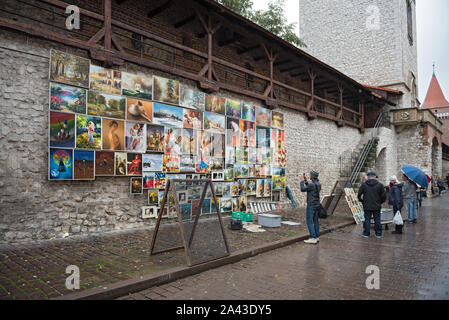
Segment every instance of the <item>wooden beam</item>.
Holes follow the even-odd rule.
[[[147,16],[148,18],[152,18],[170,7],[173,3],[173,0],[169,0],[167,1],[158,7],[148,12]]]
[[[260,44],[259,44],[249,47],[237,50],[237,54],[241,55],[242,54],[249,52],[256,49],[260,47]]]
[[[290,72],[299,68],[301,68],[304,66],[290,66],[292,67],[287,67],[283,69],[278,70],[282,73],[289,72],[290,70]]]
[[[291,59],[285,59],[287,60],[282,60],[275,63],[274,62],[274,66],[277,66],[282,65],[288,63],[292,62],[291,61]]]
[[[244,38],[243,36],[238,34],[233,34],[235,35],[231,38],[226,40],[224,40],[218,43],[218,46],[221,47],[231,44]]]
[[[194,21],[196,19],[196,15],[191,15],[175,23],[174,26],[177,29],[189,23],[190,22]]]
[[[106,50],[111,50],[111,38],[112,30],[111,23],[112,19],[111,8],[111,0],[103,0],[104,2],[104,18],[105,16],[104,23],[104,27],[105,31],[104,38],[104,45]]]

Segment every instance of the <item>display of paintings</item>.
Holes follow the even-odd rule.
[[[87,149],[101,149],[102,142],[101,139],[102,119],[99,117],[88,116],[80,115],[76,115],[76,148]]]
[[[235,147],[228,147],[228,146],[226,147],[225,162],[227,164],[231,164],[229,165],[235,164]]]
[[[125,152],[115,152],[115,175],[118,176],[126,176],[127,174],[127,153]]]
[[[154,182],[154,188],[160,189],[164,189],[165,188],[166,174],[167,173],[161,173],[157,172],[155,173]]]
[[[97,116],[101,116],[119,119],[125,119],[126,99],[122,96],[107,94],[100,92],[89,90],[87,94],[87,114]]]
[[[148,122],[153,123],[153,102],[131,98],[126,98],[126,119],[129,120],[144,122]]]
[[[195,172],[198,173],[205,173],[210,172],[210,159],[206,157],[196,157],[195,168]]]
[[[247,196],[251,196],[256,195],[257,180],[253,179],[248,179],[247,182],[247,189],[246,194]]]
[[[100,66],[90,65],[90,89],[100,91],[105,93],[112,94],[121,95],[121,72],[119,71],[104,68]]]
[[[73,180],[73,149],[54,148],[50,148],[49,153],[49,180]]]
[[[73,176],[75,180],[95,180],[95,151],[81,150],[74,150],[74,155],[73,157],[74,161],[73,172]]]
[[[51,49],[50,52],[50,81],[59,82],[75,86],[89,88],[89,72],[90,60],[63,52]]]
[[[95,176],[114,176],[114,152],[102,151],[95,151]]]
[[[284,115],[281,113],[274,111],[272,111],[272,127],[278,129],[283,130],[284,128]]]
[[[147,152],[164,152],[164,127],[162,126],[147,124],[147,136],[146,140],[147,144],[146,148]]]
[[[49,132],[50,136],[50,147],[67,148],[75,148],[75,115],[66,113],[56,112],[51,111],[50,114]]]
[[[222,115],[214,113],[204,112],[203,116],[204,130],[209,130],[217,133],[224,134],[225,134],[226,126],[226,117]]]
[[[277,176],[278,175],[273,175],[272,178],[272,189],[275,190],[281,190],[285,188],[285,177]]]
[[[265,180],[263,179],[257,179],[256,190],[256,197],[261,198],[259,197],[264,197],[265,191],[264,193],[265,184]]]
[[[211,156],[212,150],[212,133],[204,131],[200,131],[199,135],[198,144],[198,154],[203,157],[207,157]]]
[[[239,201],[239,211],[242,212],[246,212],[247,210],[247,197],[245,196],[241,196],[239,199],[238,197]]]
[[[187,129],[191,129],[200,130],[203,128],[203,113],[199,111],[195,110],[187,109],[183,109],[183,127]]]
[[[233,198],[232,199],[232,211],[235,212],[239,211],[239,198],[237,197]]]
[[[69,86],[56,83],[50,83],[50,109],[52,110],[65,112],[86,114],[86,99],[87,91],[88,90]]]
[[[158,206],[159,204],[159,190],[157,189],[149,189],[148,192],[148,205],[153,205]]]
[[[184,204],[188,202],[188,191],[186,190],[182,190],[184,191],[177,191],[178,201],[179,204]]]
[[[165,78],[156,76],[153,76],[153,100],[168,103],[175,104],[179,104],[179,82],[175,80]]]
[[[184,204],[180,206],[180,209],[181,217],[183,221],[192,219],[191,218],[192,212],[192,204]]]
[[[212,174],[212,181],[223,181],[224,179],[224,175],[223,171],[213,171]]]
[[[264,197],[271,197],[272,184],[272,180],[270,179],[264,179]]]
[[[201,205],[200,200],[195,200],[191,202],[192,210],[192,215],[200,215],[201,213]]]
[[[241,196],[246,194],[247,186],[247,180],[245,179],[239,179],[238,181],[239,195]]]
[[[162,125],[179,128],[183,128],[183,109],[178,107],[163,104],[159,103],[153,103],[153,123],[156,124]]]
[[[205,111],[217,113],[222,114],[224,115],[226,111],[226,99],[224,98],[212,95],[206,94],[205,101]]]
[[[254,122],[247,121],[243,120],[240,120],[240,146],[251,147],[256,147],[256,127]]]
[[[221,212],[232,212],[232,199],[230,198],[221,198],[220,201],[220,208]]]
[[[143,189],[142,186],[143,186],[141,177],[132,177],[130,180],[130,193],[133,194],[141,194],[143,193]]]
[[[232,146],[237,147],[235,146],[240,146],[240,127],[239,120],[230,118],[227,118],[227,137],[226,146]]]
[[[204,215],[210,214],[211,212],[211,200],[209,199],[204,199],[201,208],[201,213]]]
[[[225,135],[215,133],[211,135],[211,156],[222,158],[225,156]]]
[[[124,150],[125,146],[125,134],[124,121],[112,119],[103,118],[102,123],[102,149],[106,150],[110,150],[119,151]]]
[[[154,180],[155,176],[154,172],[144,172],[146,171],[142,172],[143,178],[143,189],[150,189],[154,188]]]
[[[180,170],[180,157],[176,155],[169,154],[169,155],[164,154],[163,157],[163,171],[166,172],[179,172]]]
[[[155,218],[157,218],[158,208],[155,206],[145,206],[143,207],[142,208],[142,219]]]
[[[127,175],[132,176],[142,176],[142,154],[134,153],[127,153]]]
[[[239,196],[239,191],[238,182],[235,181],[230,183],[230,189],[231,197],[235,197]]]
[[[239,101],[228,99],[226,99],[226,115],[230,117],[239,118],[237,119],[241,118],[241,115],[242,103]]]
[[[245,120],[253,122],[257,121],[256,120],[256,116],[255,112],[256,110],[256,106],[251,104],[243,103],[242,106],[242,119]]]
[[[146,124],[137,122],[125,121],[125,142],[126,150],[131,152],[146,153]]]
[[[271,119],[272,115],[271,114],[271,110],[258,106],[256,108],[256,124],[262,126],[271,127]]]
[[[164,139],[165,141],[164,146],[164,150],[166,154],[177,155],[179,155],[178,156],[182,154],[183,141],[182,134],[182,129],[177,128],[165,127],[164,135],[165,135]]]
[[[152,91],[153,81],[151,76],[147,77],[139,75],[131,74],[126,72],[122,72],[122,94],[136,99],[141,99],[152,100]]]
[[[235,162],[238,164],[248,164],[248,148],[246,147],[236,147],[235,150]]]
[[[222,171],[224,168],[224,159],[222,158],[211,158],[210,157],[209,162],[210,171]]]
[[[190,109],[198,110],[200,111],[204,111],[205,107],[205,93],[202,92],[197,90],[191,89],[181,85],[180,92],[179,104],[184,107]]]

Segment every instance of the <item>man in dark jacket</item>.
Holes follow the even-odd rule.
[[[319,223],[318,219],[320,208],[320,195],[321,185],[318,179],[319,174],[318,171],[312,170],[310,173],[311,182],[309,183],[306,179],[304,175],[301,178],[300,184],[300,188],[302,192],[307,192],[307,200],[306,217],[306,221],[310,235],[310,239],[303,241],[306,243],[315,244],[319,242]]]
[[[374,217],[375,229],[375,233],[377,238],[382,238],[381,215],[381,209],[382,203],[386,202],[386,193],[383,184],[376,180],[376,174],[373,172],[369,172],[367,175],[367,180],[360,186],[358,194],[358,199],[363,203],[365,221],[364,224],[364,231],[362,237],[368,238],[370,235],[371,215]]]

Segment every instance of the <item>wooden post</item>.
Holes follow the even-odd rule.
[[[344,89],[342,83],[339,82],[338,84],[339,96],[339,100],[340,110],[337,117],[338,121],[337,123],[339,127],[344,125],[343,106],[343,95]]]
[[[107,50],[111,50],[111,31],[112,33],[111,26],[112,19],[111,12],[111,0],[104,0],[104,20],[105,34],[104,41],[105,49]]]

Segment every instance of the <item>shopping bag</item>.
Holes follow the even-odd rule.
[[[396,225],[403,225],[403,221],[400,211],[397,211],[394,217],[393,222]]]

